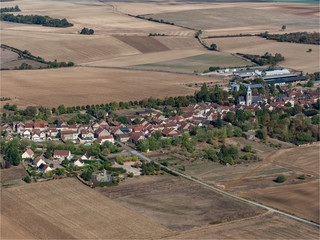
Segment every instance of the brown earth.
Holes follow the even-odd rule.
[[[6,169],[0,169],[0,178],[1,186],[2,188],[14,186],[24,185],[25,183],[26,182],[22,181],[22,178],[27,175],[26,171],[21,164],[18,166],[13,166],[13,164],[10,168]]]
[[[319,230],[317,227],[295,221],[295,220],[273,213],[267,213],[269,214],[260,215],[247,219],[240,220],[232,222],[229,222],[217,225],[195,229],[181,233],[172,237],[174,239],[319,239]]]
[[[119,185],[111,188],[97,188],[96,190],[112,199],[137,212],[160,223],[170,229],[176,231],[184,231],[193,228],[209,224],[211,222],[226,221],[252,216],[265,211],[259,208],[247,205],[243,203],[224,196],[203,187],[195,183],[168,175],[162,176],[144,176],[127,180]]]
[[[256,201],[283,211],[287,212],[292,213],[297,216],[319,223],[319,213],[320,215],[319,207],[320,209],[319,198],[319,179],[311,182],[298,184],[288,185],[281,185],[261,190],[254,190],[243,193],[240,195],[247,197]]]
[[[126,239],[129,237],[137,239],[158,238],[170,233],[168,229],[143,216],[126,208],[82,184],[76,179],[69,178],[69,179],[58,180],[5,189],[1,189],[1,216],[3,217],[1,223],[1,238],[13,239],[22,236],[31,238],[46,239]]]
[[[42,70],[6,71],[1,72],[1,97],[9,97],[13,100],[7,102],[16,104],[22,108],[31,105],[40,105],[48,107],[56,107],[62,104],[68,106],[72,106],[92,104],[98,104],[116,101],[122,101],[141,100],[151,96],[155,98],[164,98],[168,96],[190,95],[194,94],[194,88],[188,87],[184,84],[196,82],[215,81],[213,78],[188,75],[166,73],[143,71],[126,70],[102,68],[75,67],[71,68],[50,69]]]
[[[137,49],[141,52],[144,53],[155,52],[166,51],[170,49],[157,40],[155,38],[142,36],[115,36],[116,38],[125,43]]]

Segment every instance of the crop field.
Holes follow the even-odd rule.
[[[130,67],[137,69],[141,69],[159,71],[179,72],[184,73],[202,72],[209,69],[210,66],[228,67],[237,66],[241,66],[252,65],[252,63],[227,53],[214,52],[208,53],[190,57],[161,62],[132,66]]]
[[[234,38],[224,38],[208,39],[204,41],[208,44],[215,43],[220,51],[232,53],[241,53],[262,55],[268,52],[272,54],[278,53],[282,54],[285,58],[285,60],[279,63],[279,65],[285,67],[297,70],[311,73],[319,70],[319,58],[320,54],[318,45],[305,44],[291,43],[279,42],[272,40],[267,40],[263,38],[257,37],[236,37]],[[308,49],[312,49],[312,52],[308,52],[307,53]]]
[[[171,232],[170,230],[151,220],[127,208],[126,208],[80,183],[77,179],[66,179],[46,182],[5,189],[1,189],[1,216],[3,221],[1,221],[1,239],[21,238],[44,239],[126,239],[130,236],[137,239],[158,238]]]
[[[9,97],[13,100],[7,101],[12,104],[16,104],[20,107],[24,107],[34,105],[39,106],[56,107],[62,104],[66,106],[71,106],[106,103],[116,101],[122,101],[141,100],[151,96],[155,98],[164,98],[168,96],[190,95],[194,94],[194,88],[188,87],[185,84],[189,83],[209,81],[216,81],[212,78],[178,74],[155,72],[128,70],[111,69],[107,68],[79,67],[68,68],[37,70],[15,71],[2,71],[1,94],[2,97]]]
[[[213,237],[221,239],[318,239],[319,235],[319,229],[314,226],[307,225],[274,213],[269,213],[260,215],[247,219],[240,220],[217,225],[208,226],[190,230],[174,236],[174,239],[209,239]]]
[[[245,204],[224,196],[202,187],[197,184],[178,178],[167,175],[163,176],[146,176],[127,180],[119,185],[111,188],[97,188],[96,190],[110,198],[120,203],[130,209],[136,211],[174,231],[184,231],[196,227],[207,225],[211,222],[223,222],[241,218],[253,216],[264,211],[264,210],[251,206]]]

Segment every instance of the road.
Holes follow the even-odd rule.
[[[238,196],[228,192],[215,187],[207,184],[196,179],[186,175],[167,167],[163,167],[179,175],[180,176],[197,183],[222,194],[238,200],[252,205],[260,207],[269,211],[277,213],[293,219],[296,220],[303,222],[307,224],[315,226],[319,228],[320,228],[320,225],[316,223],[295,216],[276,209],[267,206]],[[151,159],[143,155],[134,149],[127,145],[119,142],[122,146],[125,149],[130,152],[134,155],[138,156],[140,159],[148,161],[152,161]]]

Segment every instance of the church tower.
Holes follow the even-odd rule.
[[[252,94],[250,84],[247,88],[246,97],[246,105],[248,106],[252,104]]]

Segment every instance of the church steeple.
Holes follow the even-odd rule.
[[[252,104],[252,94],[250,85],[248,85],[246,95],[246,105],[248,106]]]

